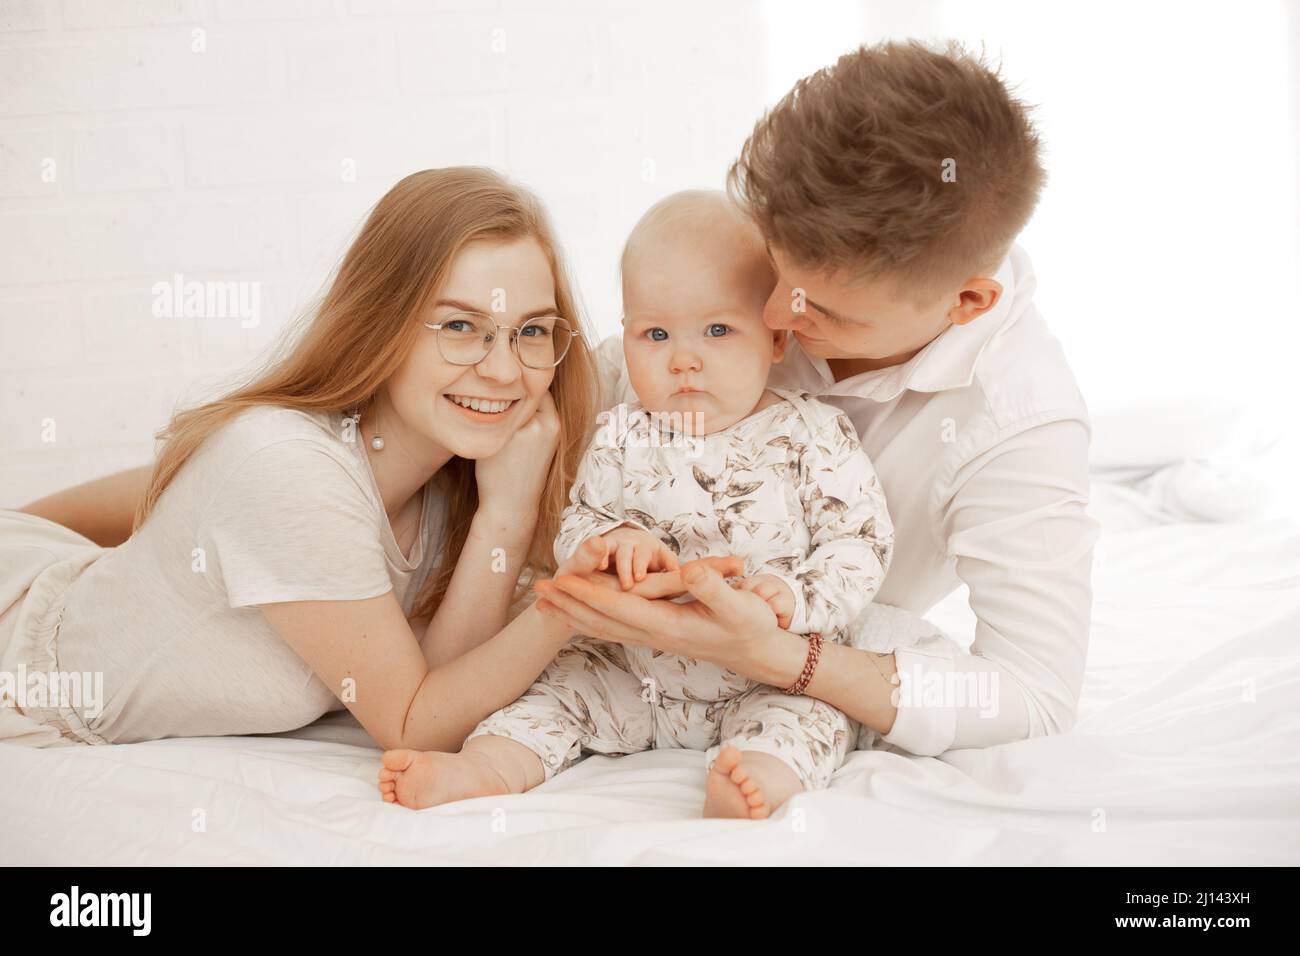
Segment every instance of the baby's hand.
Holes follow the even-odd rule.
[[[737,588],[754,592],[765,599],[776,615],[778,626],[784,629],[790,626],[795,609],[795,595],[787,583],[779,577],[766,574],[757,574],[740,581]]]
[[[673,571],[679,569],[677,556],[669,547],[644,529],[621,525],[601,536],[606,547],[606,552],[598,570],[607,570],[610,558],[614,558],[620,584],[624,590],[632,588],[646,577],[647,571]]]

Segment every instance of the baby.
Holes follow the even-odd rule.
[[[639,400],[607,412],[581,463],[553,550],[562,563],[593,535],[603,537],[607,564],[627,590],[650,573],[711,554],[734,554],[744,560],[743,587],[766,599],[780,627],[846,644],[848,627],[875,595],[889,566],[893,530],[878,479],[846,415],[804,393],[766,387],[770,366],[784,357],[785,333],[766,328],[761,313],[775,282],[759,233],[722,193],[686,192],[656,203],[634,228],[623,254],[624,346],[629,381]],[[417,808],[464,798],[527,789],[572,766],[585,753],[620,755],[657,747],[706,750],[706,816],[766,817],[797,791],[824,787],[856,743],[858,726],[838,710],[809,696],[791,695],[711,664],[580,635],[561,652],[523,697],[480,722],[457,755],[386,752],[379,786],[386,799]]]

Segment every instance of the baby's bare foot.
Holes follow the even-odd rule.
[[[797,774],[787,765],[772,755],[756,752],[743,752],[729,745],[721,750],[706,780],[705,817],[764,819],[781,806],[788,798],[801,789]]]
[[[471,751],[453,754],[399,749],[384,752],[378,778],[378,784],[383,800],[413,809],[419,809],[474,797],[503,794],[510,792],[505,781],[485,756]]]

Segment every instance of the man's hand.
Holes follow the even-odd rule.
[[[789,627],[795,611],[796,601],[794,593],[785,581],[773,575],[759,574],[746,578],[737,585],[740,589],[751,591],[764,599],[776,614],[778,627],[785,629]]]
[[[750,676],[763,663],[765,641],[778,632],[771,607],[759,596],[728,585],[724,578],[743,574],[743,559],[733,556],[712,556],[688,562],[679,570],[651,575],[625,593],[612,575],[559,573],[550,581],[539,581],[533,586],[544,599],[537,602],[537,610],[560,617],[577,632],[612,641],[649,647],[668,653],[712,662]],[[657,588],[667,597],[676,583],[696,599],[682,604],[647,598],[636,593],[658,578]],[[582,548],[596,547],[589,538]]]

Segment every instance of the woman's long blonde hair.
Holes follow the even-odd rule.
[[[344,258],[323,301],[296,345],[242,386],[213,401],[178,411],[155,437],[162,442],[146,495],[135,514],[135,529],[144,522],[171,481],[208,436],[246,408],[265,404],[311,411],[366,411],[422,333],[422,324],[412,319],[436,299],[457,254],[470,241],[535,238],[551,263],[558,312],[581,332],[556,370],[550,389],[560,420],[559,445],[543,491],[535,532],[526,561],[528,571],[511,601],[518,601],[534,578],[554,570],[552,546],[581,455],[592,431],[597,397],[595,362],[553,231],[541,204],[533,194],[491,170],[473,166],[424,170],[402,179],[377,203]],[[434,477],[446,503],[444,555],[417,598],[414,617],[432,616],[442,602],[463,549],[478,502],[474,462],[454,455]]]

